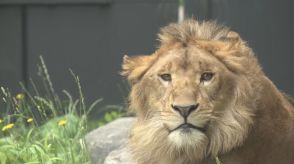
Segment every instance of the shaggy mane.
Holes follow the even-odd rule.
[[[227,37],[227,36],[230,31],[231,30],[227,27],[222,25],[218,25],[215,21],[201,21],[203,22],[196,21],[192,19],[189,19],[180,24],[176,23],[171,24],[161,29],[159,35],[159,39],[162,45],[166,44],[170,44],[176,42],[180,42],[186,45],[189,41],[194,40],[222,40]]]

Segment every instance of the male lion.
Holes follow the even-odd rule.
[[[132,130],[129,143],[133,163],[142,164],[182,164],[215,163],[214,158],[218,157],[223,164],[294,164],[294,112],[292,100],[279,91],[263,72],[253,52],[237,33],[231,31],[226,27],[218,25],[213,22],[198,22],[194,20],[187,20],[179,24],[171,24],[161,29],[159,34],[160,46],[158,50],[151,55],[131,57],[125,56],[122,67],[122,74],[126,76],[131,86],[130,99],[130,109],[136,113],[137,120]]]

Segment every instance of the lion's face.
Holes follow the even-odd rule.
[[[215,117],[223,112],[223,108],[228,105],[224,99],[230,98],[234,91],[233,87],[234,85],[233,75],[221,62],[206,51],[190,46],[186,47],[176,48],[163,53],[146,73],[142,79],[141,84],[148,84],[149,88],[145,90],[146,94],[146,100],[149,107],[145,113],[144,117],[150,117],[149,120],[155,117],[161,122],[163,127],[168,133],[168,139],[174,144],[179,147],[190,144],[194,145],[195,143],[206,139],[209,128],[209,124],[213,121]]]

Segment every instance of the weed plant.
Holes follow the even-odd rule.
[[[0,163],[3,164],[86,164],[91,162],[85,145],[84,136],[88,130],[87,123],[87,115],[101,99],[96,100],[88,108],[85,104],[85,101],[79,79],[71,70],[71,73],[78,88],[79,97],[75,101],[69,92],[63,90],[66,99],[62,99],[56,94],[46,66],[42,57],[40,57],[40,61],[38,74],[42,82],[41,85],[36,85],[33,80],[30,80],[30,85],[32,89],[30,91],[21,83],[22,92],[15,96],[10,93],[9,89],[1,87],[2,97],[5,106],[1,110],[0,117]],[[114,113],[112,118],[108,116],[106,121],[110,121],[119,115]]]

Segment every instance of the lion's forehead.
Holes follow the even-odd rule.
[[[154,65],[153,71],[158,72],[164,72],[168,71],[173,72],[179,72],[180,74],[184,72],[196,73],[199,72],[211,70],[211,71],[225,68],[223,63],[211,54],[203,49],[199,49],[195,47],[184,47],[182,48],[172,49],[165,52],[160,55]]]

